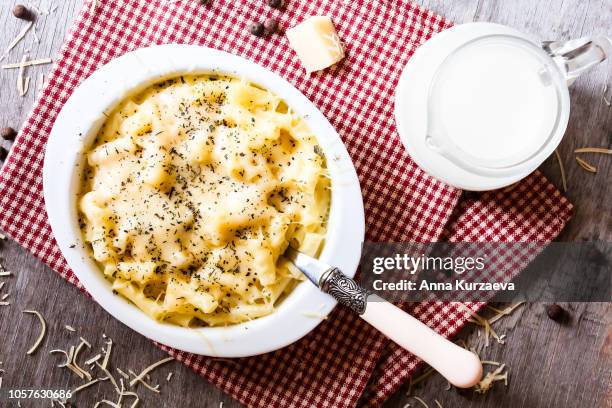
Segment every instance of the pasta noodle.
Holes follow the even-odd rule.
[[[154,319],[187,326],[236,324],[272,313],[276,304],[302,280],[301,274],[282,255],[289,244],[313,256],[317,255],[324,241],[330,201],[330,185],[325,159],[315,138],[303,120],[295,115],[278,96],[247,81],[227,76],[200,75],[179,77],[160,82],[125,100],[109,115],[86,155],[86,166],[78,205],[84,238],[114,291],[128,299]]]

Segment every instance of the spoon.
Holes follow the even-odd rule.
[[[358,313],[360,317],[400,346],[423,360],[436,370],[453,385],[460,388],[470,388],[479,382],[482,376],[482,365],[478,356],[446,339],[409,314],[378,296],[367,291],[353,280],[345,275],[338,269],[297,251],[289,246],[285,254],[304,275],[321,290],[335,298],[338,302]]]

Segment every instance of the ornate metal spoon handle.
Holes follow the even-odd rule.
[[[364,313],[366,309],[369,292],[363,288],[352,279],[343,274],[338,268],[332,268],[322,274],[319,283],[321,290],[335,298],[338,302],[348,307],[360,315]]]
[[[404,311],[374,294],[370,293],[350,278],[346,276],[337,268],[329,268],[322,273],[319,280],[319,288],[333,297],[340,303],[358,313],[360,317],[402,347],[426,361],[443,375],[453,385],[463,388],[469,388],[480,380],[482,373],[482,364],[477,356],[444,338],[421,322]]]

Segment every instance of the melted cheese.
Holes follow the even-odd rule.
[[[165,81],[125,100],[110,115],[87,153],[87,169],[79,202],[83,232],[95,258],[115,291],[127,298],[153,318],[183,325],[224,325],[241,322],[271,313],[280,297],[292,289],[301,278],[281,256],[289,244],[313,256],[319,251],[325,232],[330,200],[330,185],[323,156],[315,138],[303,121],[291,112],[282,100],[272,93],[247,82],[228,77],[190,76]]]

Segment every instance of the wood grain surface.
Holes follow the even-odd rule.
[[[465,407],[612,407],[612,308],[610,303],[563,305],[572,312],[570,321],[562,325],[547,319],[543,304],[524,305],[514,314],[495,323],[496,332],[507,335],[506,345],[494,342],[488,347],[483,347],[483,338],[473,326],[466,327],[460,335],[468,344],[478,347],[483,359],[504,362],[510,369],[508,386],[499,383],[485,396],[469,392],[446,391],[446,382],[436,373],[411,390],[411,395],[420,397],[431,407]],[[79,335],[92,343],[93,349],[85,351],[89,356],[98,353],[104,345],[103,332],[114,341],[112,365],[124,371],[131,369],[137,372],[166,355],[147,340],[115,320],[100,307],[13,242],[4,241],[0,243],[0,259],[15,276],[0,279],[6,282],[1,293],[9,293],[10,306],[0,306],[0,371],[2,388],[73,388],[82,382],[68,371],[54,366],[62,361],[61,355],[49,355],[50,350],[78,344]],[[612,194],[609,181],[612,159],[603,155],[589,155],[584,157],[599,170],[596,174],[587,173],[575,163],[573,149],[585,146],[610,147],[612,140],[612,110],[602,99],[604,86],[609,83],[608,98],[612,98],[612,61],[607,61],[579,78],[571,89],[572,109],[569,128],[559,150],[568,174],[568,196],[576,207],[575,216],[561,235],[560,240],[612,240]],[[420,4],[456,22],[487,21],[510,25],[542,39],[567,39],[598,33],[612,34],[612,2],[608,0],[503,1],[499,0],[419,0]],[[156,394],[138,385],[142,406],[149,407],[234,407],[240,405],[180,364],[172,362],[151,373],[151,384],[160,384],[161,394]],[[32,58],[54,57],[82,0],[42,0],[32,3],[42,8],[58,7],[55,12],[37,20],[38,44],[30,35],[15,48],[6,62],[15,62],[28,49]],[[24,98],[19,96],[15,85],[17,72],[13,70],[0,70],[0,127],[21,125],[35,98],[39,75],[48,72],[49,65],[28,68],[32,80],[30,90]],[[25,24],[12,16],[13,0],[0,0],[0,49],[4,49]],[[79,393],[77,406],[87,407],[104,398],[115,401],[115,393],[107,380]],[[24,353],[35,341],[40,329],[36,316],[21,313],[25,309],[36,309],[46,317],[48,332],[40,349],[30,357]],[[407,394],[407,384],[385,404],[389,407],[422,407],[420,402]],[[540,168],[556,185],[561,186],[559,167],[552,156]],[[47,406],[51,404],[31,401],[21,406]],[[66,324],[78,330],[74,334],[65,329]],[[9,149],[11,143],[0,140],[1,144]],[[14,406],[0,400],[0,407]],[[165,381],[169,372],[174,373],[170,381]]]

